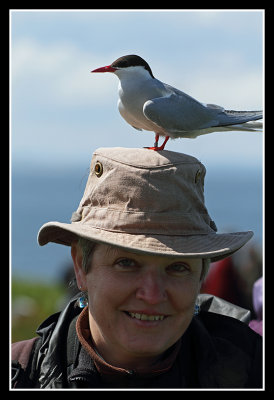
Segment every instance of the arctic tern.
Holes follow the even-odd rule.
[[[227,131],[256,131],[262,128],[262,122],[251,122],[262,118],[262,111],[242,111],[226,110],[222,107],[214,104],[208,104],[198,101],[187,94],[169,85],[162,82],[154,77],[151,69],[147,62],[139,56],[135,55],[127,55],[119,58],[109,65],[96,69],[90,72],[111,72],[118,76],[119,80],[119,93],[118,108],[121,115],[131,126],[138,130],[143,130],[154,131],[155,135],[155,143],[153,147],[147,147],[155,151],[163,150],[169,138],[196,138],[197,136],[214,132]],[[162,145],[158,147],[159,136],[166,136]]]

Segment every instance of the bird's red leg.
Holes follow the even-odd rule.
[[[169,136],[166,136],[164,141],[162,145],[161,146],[156,148],[155,150],[159,150],[157,151],[161,150],[164,150],[166,144],[169,139]]]
[[[160,134],[155,134],[155,140],[154,147],[158,147],[159,135]]]
[[[151,150],[158,151],[164,150],[166,144],[169,139],[169,136],[166,136],[164,141],[162,145],[159,148],[158,145],[159,136],[157,133],[155,136],[155,143],[154,147],[146,147],[146,148]]]

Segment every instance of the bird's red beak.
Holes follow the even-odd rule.
[[[117,70],[109,65],[107,66],[101,67],[93,70],[90,72],[113,72]]]

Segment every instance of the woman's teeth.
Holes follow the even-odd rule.
[[[164,319],[164,315],[150,315],[135,313],[128,312],[129,315],[133,318],[134,318],[145,321],[156,321],[160,320],[160,321]]]

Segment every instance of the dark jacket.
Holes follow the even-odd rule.
[[[132,371],[114,379],[112,384],[106,384],[97,370],[92,359],[81,345],[78,339],[75,328],[76,319],[81,311],[74,300],[69,303],[63,312],[55,314],[42,323],[37,331],[39,336],[36,340],[14,343],[13,360],[13,372],[14,378],[12,386],[18,388],[22,387],[33,388],[104,388],[108,387],[135,388],[262,388],[262,342],[261,337],[250,329],[246,324],[238,319],[247,320],[248,316],[246,310],[242,309],[215,297],[201,294],[202,304],[200,315],[194,317],[189,327],[183,336],[180,350],[174,363],[168,371],[156,376],[152,375],[141,376]],[[221,310],[226,314],[233,314],[234,318],[224,315],[216,314]]]

